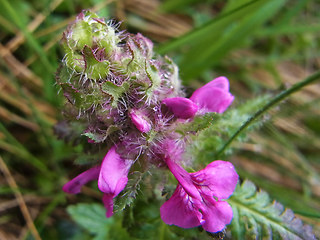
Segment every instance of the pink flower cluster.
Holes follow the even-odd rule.
[[[160,208],[161,218],[166,224],[178,226],[184,228],[191,228],[201,225],[207,232],[217,232],[222,230],[232,221],[232,208],[225,200],[233,193],[239,177],[231,163],[219,160],[213,162],[203,169],[197,172],[189,173],[182,167],[176,159],[179,159],[184,149],[177,148],[173,139],[167,139],[168,144],[163,144],[161,157],[163,162],[178,181],[177,187],[170,199],[165,202]],[[103,160],[100,166],[94,167],[82,173],[64,185],[63,190],[68,193],[75,194],[80,192],[81,186],[93,180],[98,180],[98,187],[103,194],[103,202],[106,209],[106,216],[110,218],[113,214],[113,199],[126,187],[128,180],[128,176],[131,166],[136,162],[121,155],[118,150],[119,142],[110,148]],[[234,98],[229,91],[229,81],[224,77],[218,77],[195,91],[190,98],[177,97],[162,99],[162,105],[177,119],[185,119],[183,121],[191,121],[195,115],[201,115],[210,112],[223,113],[232,102]],[[132,110],[128,114],[133,124],[142,134],[150,131],[152,126],[142,112]],[[165,138],[162,142],[166,142]]]

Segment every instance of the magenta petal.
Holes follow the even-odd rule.
[[[113,214],[113,195],[111,194],[104,194],[102,199],[104,206],[106,209],[106,217],[108,218],[112,216]]]
[[[179,183],[177,188],[169,200],[164,203],[160,208],[161,219],[168,225],[175,225],[184,228],[190,228],[198,226],[201,224],[199,219],[202,219],[202,214],[198,210],[192,203],[190,199],[191,199],[186,193]]]
[[[233,216],[233,212],[231,207],[227,202],[221,201],[216,201],[212,199],[206,206],[205,210],[203,212],[203,217],[205,221],[202,225],[205,230],[213,233],[221,231],[231,222]]]
[[[218,88],[226,92],[229,92],[229,82],[227,78],[222,76],[217,78],[216,78],[211,81],[202,87],[209,87],[214,88],[212,87]]]
[[[116,147],[114,145],[108,152],[104,158],[101,167],[101,169],[98,181],[98,186],[101,191],[107,194],[111,194],[114,197],[118,195],[122,191],[126,185],[128,180],[127,176],[130,168],[134,161],[128,160],[123,160],[120,156],[116,151]]]
[[[137,112],[133,110],[131,110],[129,114],[130,117],[132,122],[136,127],[139,131],[144,133],[149,132],[151,128],[151,124],[142,116],[144,115],[142,115]]]
[[[100,166],[96,166],[96,167],[91,168],[84,172],[80,174],[76,177],[74,178],[63,186],[63,191],[67,193],[74,194],[80,193],[81,189],[81,187],[90,181],[95,180],[97,180],[100,172]]]
[[[194,199],[196,199],[199,201],[201,201],[201,197],[199,192],[197,188],[195,186],[192,179],[190,174],[188,172],[175,162],[168,158],[166,160],[167,165],[169,169],[187,193],[189,195]]]
[[[166,105],[174,114],[177,118],[186,119],[192,118],[196,113],[198,109],[198,107],[194,102],[189,99],[181,97],[176,97],[174,98],[167,98],[162,101],[162,103]]]
[[[227,199],[233,192],[235,188],[238,181],[238,175],[235,170],[233,165],[229,162],[218,160],[211,163],[205,168],[199,171],[194,173],[190,173],[194,182],[201,188],[201,192],[207,195],[216,197],[220,200],[221,199]]]
[[[207,84],[200,88],[195,91],[189,99],[196,103],[203,113],[212,112],[223,113],[227,109],[234,99],[234,96],[231,95],[229,91],[229,85],[228,80],[224,77],[220,77],[213,80]]]

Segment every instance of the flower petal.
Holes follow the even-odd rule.
[[[111,194],[104,194],[102,199],[104,206],[106,209],[106,217],[108,218],[112,216],[113,214],[113,195]]]
[[[112,194],[114,198],[123,190],[126,185],[128,180],[127,176],[130,168],[134,161],[128,160],[123,160],[120,156],[116,151],[116,147],[114,145],[108,152],[104,158],[101,167],[101,169],[98,181],[98,186],[101,191],[107,194]]]
[[[205,230],[213,233],[221,231],[231,222],[233,216],[233,212],[231,207],[227,202],[223,201],[216,201],[212,198],[211,200],[207,202],[206,208],[203,211],[203,217],[205,221],[202,225]]]
[[[220,89],[226,92],[229,92],[229,82],[227,78],[223,76],[216,78],[211,81],[202,87],[215,87]]]
[[[233,192],[235,188],[238,181],[238,175],[235,170],[233,165],[229,162],[218,160],[211,163],[205,168],[199,171],[194,173],[190,173],[192,178],[193,182],[197,184],[203,194],[216,197],[219,199],[227,199]]]
[[[104,158],[102,163],[98,181],[98,188],[104,193],[103,200],[104,205],[106,209],[106,216],[110,218],[113,214],[113,198],[117,196],[125,187],[128,181],[127,176],[133,161],[129,160],[123,160],[120,156],[116,151],[116,147],[114,145],[108,152]]]
[[[131,110],[129,114],[130,117],[132,122],[136,127],[139,131],[144,133],[149,132],[151,128],[151,124],[140,114],[136,111],[135,110]]]
[[[202,218],[202,214],[198,210],[193,204],[189,197],[179,183],[177,188],[169,200],[164,203],[160,208],[160,212],[161,218],[166,224],[171,225],[175,225],[184,228],[189,228],[196,227],[201,225],[200,220]]]
[[[81,189],[81,187],[90,181],[98,179],[100,171],[100,166],[96,166],[96,167],[91,168],[80,174],[64,185],[62,189],[63,189],[64,192],[72,194],[76,194],[80,193]]]
[[[183,188],[187,193],[190,196],[194,199],[196,199],[199,201],[201,201],[201,197],[199,192],[197,188],[195,186],[192,179],[190,174],[188,172],[175,162],[170,159],[171,158],[166,158],[165,160],[169,169]]]
[[[227,109],[234,99],[234,96],[231,95],[229,91],[229,84],[227,78],[223,77],[218,78],[213,80],[195,91],[190,98],[202,111],[203,113],[212,112],[223,113]]]
[[[194,102],[187,98],[180,97],[176,97],[174,98],[167,98],[162,101],[162,103],[166,105],[174,114],[177,118],[186,119],[192,118],[196,113],[198,109],[198,107]]]

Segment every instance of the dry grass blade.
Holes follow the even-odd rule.
[[[39,99],[35,99],[35,96],[31,93],[29,93],[26,89],[22,89],[25,96],[22,96],[16,88],[12,83],[10,79],[0,72],[0,92],[1,90],[0,99],[8,104],[19,110],[19,111],[27,116],[32,116],[33,112],[30,107],[30,103],[38,109],[40,110],[43,117],[46,121],[52,124],[56,121],[54,116],[56,115],[56,111],[50,104],[45,102],[41,102]],[[30,129],[35,131],[39,130],[38,124],[28,120],[23,116],[19,116],[15,113],[11,113],[10,108],[1,108],[0,115],[4,118],[8,120],[19,124]]]
[[[23,64],[15,58],[9,50],[4,46],[0,43],[0,57],[4,59],[6,62],[8,67],[15,76],[21,79],[26,81],[27,83],[31,83],[34,87],[35,88],[40,88],[44,85],[43,84],[42,80],[30,70]]]
[[[4,175],[18,202],[22,213],[26,221],[28,227],[31,233],[36,240],[41,240],[41,238],[34,224],[29,211],[24,200],[22,195],[15,181],[6,165],[1,156],[0,157],[0,168]]]
[[[39,13],[34,19],[27,27],[28,31],[32,32],[36,29],[37,29],[40,24],[46,19],[47,15],[57,7],[64,1],[62,0],[55,0],[50,4],[49,11],[48,11],[45,13]],[[7,47],[8,51],[14,52],[25,40],[24,34],[20,31],[20,32],[16,34],[17,35],[6,44],[6,49]]]
[[[186,22],[185,20],[180,18],[175,15],[171,14],[162,14],[158,11],[159,7],[158,3],[154,1],[138,0],[133,1],[125,1],[125,8],[130,11],[146,19],[147,20],[145,24],[144,30],[150,33],[155,34],[157,38],[162,39],[160,38],[177,37],[187,32],[191,29],[191,25]]]
[[[14,240],[18,239],[16,237],[12,235],[7,233],[0,230],[0,239]]]
[[[6,28],[12,32],[17,32],[18,30],[16,26],[9,21],[4,17],[0,15],[0,25],[1,25]]]
[[[19,201],[18,203],[17,199],[12,199],[12,200],[0,202],[0,212],[3,211],[5,211],[11,208],[13,208],[17,206],[19,206]],[[40,198],[39,196],[31,195],[25,195],[24,197],[24,201],[34,203],[34,202],[41,203],[45,203],[49,201],[49,199],[47,198]]]
[[[62,21],[47,28],[45,28],[36,32],[35,35],[36,38],[38,38],[42,37],[59,30],[65,28],[70,22],[74,21],[75,17],[76,16],[72,16]]]
[[[39,126],[36,124],[21,117],[15,114],[8,111],[7,109],[0,106],[0,118],[6,119],[7,121],[11,121],[25,127],[30,129],[33,131],[37,131],[39,130]]]
[[[51,49],[51,48],[55,46],[55,45],[61,38],[61,33],[58,34],[50,41],[46,44],[45,44],[43,48],[45,52],[46,52]],[[27,66],[31,65],[36,59],[37,61],[38,56],[35,54],[34,54],[25,61],[24,64]]]
[[[261,176],[273,182],[286,187],[300,191],[302,188],[300,183],[294,179],[288,178],[282,174],[277,171],[278,170],[271,167],[270,167],[263,163],[254,162],[254,161],[242,156],[237,156],[233,158],[232,157],[232,162],[244,169],[252,174],[256,175]],[[248,150],[252,148],[252,146],[245,144],[241,144],[241,148],[244,149]]]

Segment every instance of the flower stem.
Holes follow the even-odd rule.
[[[216,155],[217,160],[232,142],[234,140],[251,124],[262,115],[272,107],[276,105],[278,103],[292,94],[298,91],[304,87],[314,82],[320,78],[320,71],[317,72],[311,75],[302,81],[295,84],[290,88],[286,90],[285,90],[272,99],[263,107],[259,110],[253,115],[249,118],[247,120],[229,139],[221,148]]]

